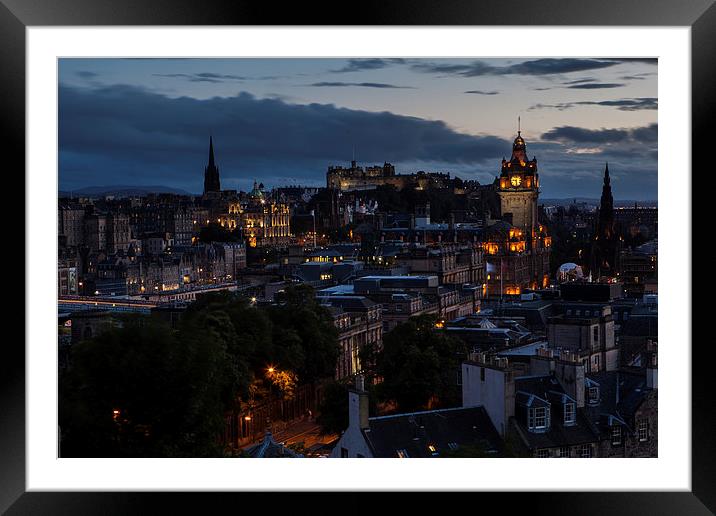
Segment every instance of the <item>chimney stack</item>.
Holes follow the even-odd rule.
[[[362,374],[355,377],[355,388],[349,391],[349,427],[353,427],[357,425],[359,429],[369,429],[369,401],[368,394],[365,390],[364,378]]]

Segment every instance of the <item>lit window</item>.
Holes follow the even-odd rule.
[[[564,425],[570,425],[574,424],[576,420],[576,416],[575,405],[574,403],[565,403],[564,408]]]
[[[617,425],[616,424],[613,428],[612,426],[611,437],[612,445],[620,445],[622,441],[622,431],[621,426]]]
[[[528,426],[530,430],[542,430],[546,429],[549,425],[549,407],[537,407],[529,409],[528,414]]]
[[[404,449],[403,449],[396,450],[396,451],[399,458],[409,458],[409,456],[406,450]]]
[[[648,440],[648,419],[643,418],[638,421],[638,438],[640,442],[644,442]]]
[[[590,444],[585,444],[581,446],[580,451],[580,457],[585,458],[590,458],[592,455],[592,448]]]
[[[548,458],[550,457],[550,453],[548,449],[540,449],[542,450],[537,450],[537,458]]]
[[[571,457],[571,448],[569,447],[561,447],[558,453],[558,457],[563,458],[567,458]]]

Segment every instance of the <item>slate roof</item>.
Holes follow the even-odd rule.
[[[605,371],[587,375],[588,379],[594,381],[599,385],[600,401],[598,405],[591,405],[587,404],[586,408],[591,420],[598,426],[605,416],[614,416],[622,420],[629,426],[633,425],[634,415],[642,403],[653,390],[646,386],[646,376],[644,370],[631,371],[625,370]],[[617,402],[617,384],[619,394]]]
[[[325,298],[325,303],[342,308],[344,310],[350,312],[364,312],[377,305],[377,303],[363,296],[343,296],[338,295]]]
[[[303,456],[286,447],[282,444],[275,441],[271,433],[267,431],[261,442],[246,449],[246,453],[252,458],[296,458]]]
[[[398,450],[404,451],[409,458],[431,457],[438,456],[457,447],[467,445],[476,445],[482,448],[488,453],[493,453],[497,456],[504,451],[502,442],[484,407],[455,408],[369,418],[370,428],[362,431],[375,457],[390,458],[399,457]],[[430,446],[435,447],[435,452],[431,451]]]
[[[576,424],[571,426],[565,426],[554,419],[555,414],[552,414],[552,421],[549,431],[542,433],[533,433],[528,431],[525,423],[517,418],[513,419],[514,423],[528,446],[533,450],[547,448],[553,448],[565,446],[572,446],[582,444],[593,443],[599,439],[599,435],[597,430],[582,409],[577,409],[576,416]]]
[[[530,432],[527,427],[527,421],[516,412],[517,416],[512,420],[528,447],[533,450],[547,448],[552,448],[590,443],[597,441],[599,437],[599,432],[583,409],[576,409],[576,421],[574,425],[565,426],[560,418],[562,410],[557,410],[556,399],[566,395],[558,380],[552,376],[528,376],[515,379],[516,402],[521,402],[528,398],[527,394],[531,394],[542,400],[551,400],[551,423],[548,431],[541,433]],[[538,403],[539,407],[545,403]]]

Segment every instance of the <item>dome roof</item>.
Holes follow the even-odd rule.
[[[560,271],[567,271],[575,269],[579,267],[577,264],[570,262],[561,265],[559,268]]]

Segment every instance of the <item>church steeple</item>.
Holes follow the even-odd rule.
[[[209,156],[208,167],[213,168],[215,167],[214,160],[213,138],[212,136],[211,136],[210,135],[210,139]]]
[[[220,192],[219,170],[215,163],[213,143],[213,137],[210,135],[209,155],[207,168],[205,168],[204,187],[204,194],[212,192]]]

